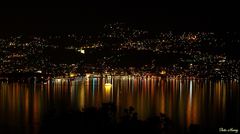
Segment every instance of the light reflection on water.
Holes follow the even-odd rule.
[[[72,81],[65,79],[52,81],[48,81],[47,84],[6,83],[1,83],[0,90],[0,128],[7,132],[29,133],[33,133],[38,131],[42,116],[47,112],[53,109],[58,113],[64,111],[77,110],[81,111],[85,106],[91,106],[100,107],[103,102],[114,102],[117,106],[117,112],[120,117],[123,113],[123,109],[133,106],[138,114],[138,117],[143,120],[154,114],[158,115],[162,113],[166,114],[175,124],[181,128],[186,128],[191,124],[201,124],[202,128],[209,127],[219,127],[225,123],[239,124],[239,83],[233,80],[225,81],[221,80],[217,81],[203,80],[187,80],[165,79],[161,79],[157,77],[148,78],[146,77],[129,77],[99,78],[87,78],[83,77]],[[106,82],[112,83],[112,87],[105,87]],[[10,128],[17,128],[13,130]]]

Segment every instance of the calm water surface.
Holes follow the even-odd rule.
[[[138,114],[138,117],[143,120],[152,115],[158,115],[161,113],[165,113],[173,122],[175,127],[181,128],[183,132],[191,124],[200,124],[202,129],[213,128],[217,128],[228,125],[235,128],[239,127],[240,101],[239,83],[234,80],[219,80],[215,81],[207,80],[190,80],[162,79],[157,77],[149,78],[142,77],[122,76],[123,77],[103,78],[90,78],[82,77],[72,81],[57,79],[44,84],[28,83],[10,83],[2,82],[0,88],[0,132],[9,133],[37,133],[43,116],[52,109],[60,113],[64,111],[77,110],[81,110],[87,106],[91,106],[100,107],[103,102],[114,102],[117,106],[117,112],[120,117],[123,113],[123,109],[128,107],[133,106]],[[111,82],[113,87],[105,87],[105,82]]]

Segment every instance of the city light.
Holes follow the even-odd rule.
[[[83,49],[78,49],[77,51],[83,54],[85,54],[85,50]]]
[[[78,75],[75,73],[70,73],[70,75],[68,76],[72,77],[76,77]]]
[[[160,73],[161,75],[165,75],[166,73],[165,69],[164,71],[163,69]]]
[[[38,70],[37,73],[42,73],[42,71],[40,70]]]
[[[84,54],[85,54],[85,50],[81,50],[81,53]]]

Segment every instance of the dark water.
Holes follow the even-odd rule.
[[[81,110],[86,106],[91,106],[100,107],[103,102],[114,102],[117,106],[117,112],[120,117],[123,113],[123,109],[128,107],[133,106],[138,114],[138,117],[143,120],[152,115],[159,115],[160,113],[164,113],[174,122],[174,127],[178,128],[182,131],[184,131],[188,128],[190,124],[200,124],[201,129],[212,129],[217,132],[220,127],[239,128],[240,100],[239,83],[235,80],[218,80],[214,81],[208,80],[192,80],[188,79],[184,80],[168,79],[161,79],[157,77],[147,78],[123,76],[124,77],[104,78],[81,78],[71,81],[57,79],[53,81],[49,81],[44,84],[28,83],[1,83],[0,90],[0,132],[5,133],[38,133],[42,117],[49,111],[53,109],[57,112],[59,112],[74,110]],[[112,83],[112,87],[106,87],[104,83],[107,81]]]

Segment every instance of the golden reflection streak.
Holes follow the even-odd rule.
[[[116,105],[118,107],[120,107],[120,93],[119,89],[120,91],[119,85],[120,87],[119,80],[118,78],[116,83],[115,81],[116,88],[117,86],[116,90],[117,92]],[[120,110],[121,109],[117,108],[117,113],[121,112],[120,111]]]
[[[79,93],[78,97],[79,95],[79,110],[82,111],[84,107],[85,101],[85,93],[84,89],[85,91],[84,87],[84,83],[85,83],[83,79],[81,82],[81,86],[79,88],[80,91],[77,93]]]
[[[196,86],[196,82],[194,79],[193,84],[193,90],[192,97],[193,95],[192,102],[192,123],[194,124],[198,124],[198,119],[199,121],[198,116],[199,114],[198,109],[200,100],[198,99],[200,99],[199,95],[200,97],[199,89],[200,88]]]
[[[41,104],[40,100],[40,96],[38,95],[40,95],[38,91],[37,92],[35,88],[34,92],[33,101],[33,126],[35,134],[37,131],[37,124],[39,123],[40,119],[40,109],[41,111],[40,106],[40,102]]]
[[[225,115],[226,101],[226,86],[225,82],[222,81],[222,97],[223,95],[222,100],[222,110],[223,114],[224,116]],[[223,120],[225,117],[223,116]]]
[[[126,89],[127,93],[126,91],[127,95],[126,93],[127,99],[127,105],[129,106],[133,106],[133,100],[132,91],[131,84],[128,78],[127,80],[125,80],[127,88],[126,86]]]
[[[161,80],[161,111],[159,112],[164,113],[165,113],[165,81],[163,80]]]
[[[24,110],[25,118],[25,125],[29,124],[28,123],[29,117],[29,89],[23,89],[25,90],[24,95],[25,93],[24,97],[25,103],[25,110],[24,108],[25,112]]]
[[[179,101],[178,106],[179,104],[179,108],[178,111],[179,109],[179,114],[178,115],[180,119],[179,118],[180,124],[182,127],[184,124],[184,118],[185,108],[185,104],[182,94],[182,90],[184,86],[182,85],[184,85],[184,81],[180,80],[179,81]]]
[[[110,94],[111,92],[112,84],[110,83],[105,83],[105,91],[104,89],[105,93],[105,96],[104,94],[105,98],[105,102],[110,102],[111,98]]]
[[[214,100],[214,105],[215,109],[214,107],[215,112],[219,112],[220,100],[220,93],[221,93],[220,89],[221,91],[220,87],[221,89],[220,81],[218,81],[215,83],[215,87]]]
[[[155,81],[152,77],[151,82],[151,91],[150,89],[151,93],[151,103],[154,104],[154,100],[155,90],[155,86],[154,85]]]
[[[136,110],[140,111],[139,114],[140,114],[140,118],[143,117],[144,113],[144,79],[140,78],[139,81],[140,79],[140,83],[138,84],[140,84],[139,88],[138,92],[139,90],[139,95],[138,99],[140,100],[137,100],[138,105],[136,106],[140,107]]]

